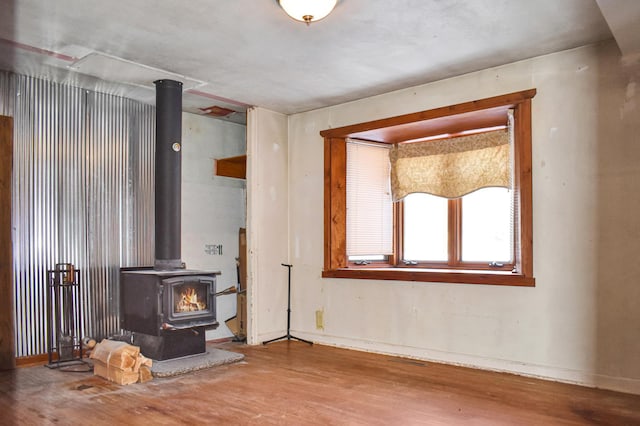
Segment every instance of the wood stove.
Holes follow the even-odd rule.
[[[155,82],[156,88],[156,153],[155,186],[155,259],[154,268],[122,268],[120,277],[121,315],[122,328],[133,333],[133,344],[140,346],[143,355],[156,360],[162,360],[197,354],[205,352],[205,328],[216,328],[218,324],[216,317],[216,278],[220,271],[199,271],[186,269],[181,257],[181,139],[182,83],[171,80],[159,80]]]
[[[161,330],[177,330],[205,326],[217,326],[215,301],[216,285],[216,276],[220,272],[209,272],[185,270],[164,271],[150,270],[130,270],[124,269],[121,273],[122,288],[121,299],[123,328],[156,336]]]
[[[122,327],[126,330],[133,332],[133,344],[140,346],[143,355],[158,360],[163,360],[205,352],[205,329],[217,327],[215,295],[216,291],[216,277],[220,272],[211,272],[188,270],[178,270],[162,271],[150,269],[126,269],[121,270],[121,295]]]

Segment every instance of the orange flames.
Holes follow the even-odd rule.
[[[176,312],[191,312],[198,311],[206,309],[206,302],[198,300],[198,295],[196,289],[192,287],[188,287],[180,293],[180,297],[176,306]]]

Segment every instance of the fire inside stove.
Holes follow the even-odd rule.
[[[171,327],[182,328],[196,324],[200,324],[210,319],[215,320],[215,278],[203,276],[179,276],[168,278],[162,280],[165,296],[165,316],[163,320],[163,327]]]
[[[189,313],[207,310],[207,288],[202,286],[198,288],[185,284],[186,285],[174,286],[174,299],[176,302],[174,308],[174,313]]]

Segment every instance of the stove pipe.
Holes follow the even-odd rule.
[[[158,80],[154,82],[156,86],[156,143],[155,166],[155,262],[154,267],[158,270],[168,270],[184,268],[181,258],[181,132],[182,96],[182,82],[170,80]]]

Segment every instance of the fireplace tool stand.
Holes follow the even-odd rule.
[[[82,358],[83,346],[81,337],[82,317],[80,286],[80,271],[71,263],[58,263],[53,270],[47,271],[48,282],[47,287],[47,321],[48,361],[47,368],[57,368],[77,364],[85,364]]]
[[[290,328],[291,306],[291,271],[292,265],[288,264],[280,264],[288,268],[288,297],[287,320],[287,334],[283,336],[274,339],[268,340],[263,342],[263,345],[277,341],[285,339],[289,341],[293,339],[298,341],[313,345],[313,342],[294,336],[290,334]]]

